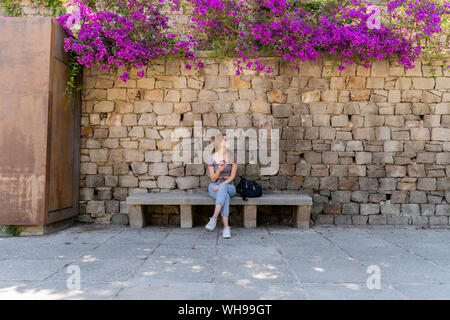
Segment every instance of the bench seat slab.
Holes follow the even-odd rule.
[[[206,193],[176,193],[164,192],[162,193],[147,193],[137,194],[127,197],[127,205],[180,205],[184,204],[189,205],[214,205],[216,200],[212,198]],[[253,198],[248,198],[246,202],[239,196],[232,197],[230,200],[230,205],[308,205],[312,205],[312,199],[310,196],[303,194],[263,194],[263,197]]]

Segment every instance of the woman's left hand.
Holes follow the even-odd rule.
[[[217,185],[213,187],[213,192],[217,192],[219,189],[219,185]]]

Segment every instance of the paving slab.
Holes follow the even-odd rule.
[[[117,244],[108,242],[103,244],[88,252],[83,256],[88,256],[93,258],[102,260],[117,259],[145,259],[154,252],[157,248],[157,244],[151,244],[149,243],[145,244],[141,243],[133,244]]]
[[[217,241],[218,237],[218,229],[211,232],[208,231],[204,228],[196,227],[191,229],[171,229],[164,241],[165,245],[174,247],[179,248],[190,247],[194,246],[197,247],[204,246],[208,247],[212,247],[216,246]]]
[[[92,255],[87,255],[79,259],[70,262],[70,265],[80,267],[80,275],[81,281],[94,282],[107,282],[128,281],[131,277],[142,264],[145,259],[100,259]],[[70,277],[68,265],[47,279],[50,281],[65,281]]]
[[[6,246],[0,245],[0,260],[10,260],[14,259],[19,260],[34,260],[57,259],[75,259],[89,253],[95,248],[95,244],[74,244],[70,243],[62,244],[50,244],[47,243],[39,245],[39,250],[36,250],[36,247],[30,244],[25,244]]]
[[[438,300],[450,300],[450,284],[446,283],[433,283],[429,284],[417,283],[403,283],[395,286],[402,294],[408,297],[408,299]]]
[[[275,259],[275,258],[270,261],[264,259],[258,260],[250,259],[246,259],[240,262],[226,260],[226,259],[219,260],[217,263],[215,275],[215,281],[219,283],[251,284],[266,283],[296,283],[296,278],[292,271],[286,263],[281,259]]]
[[[130,285],[121,290],[115,298],[124,300],[129,299],[143,300],[147,299],[166,300],[206,300],[211,299],[214,285],[213,283],[180,282],[158,281],[159,280],[152,281],[146,278],[135,278],[130,284]]]
[[[208,283],[212,282],[215,262],[214,258],[215,254],[215,248],[206,248],[198,247],[194,249],[184,249],[180,250],[172,247],[166,247],[162,246],[146,259],[144,263],[136,270],[135,274],[137,278],[146,279],[149,281],[177,282]]]
[[[344,300],[400,300],[408,299],[403,294],[394,288],[390,287],[378,289],[368,289],[365,283],[347,282],[349,283],[337,283],[315,284],[317,283],[309,284],[304,284],[304,287],[311,299],[316,300],[333,300],[337,299]]]
[[[368,265],[374,265],[379,267],[380,269],[381,278],[385,281],[395,284],[404,283],[433,283],[435,282],[450,283],[450,272],[447,270],[428,262],[414,256],[406,256],[406,255],[400,258],[391,259],[388,257],[385,258],[380,256],[375,259],[365,260],[361,260]]]
[[[368,268],[361,263],[362,262],[339,259],[322,259],[316,262],[297,259],[299,260],[290,260],[289,263],[297,277],[302,283],[310,282],[325,283],[340,283],[356,281],[357,282],[365,282],[368,276],[366,272]]]
[[[122,228],[120,232],[116,234],[106,242],[110,244],[126,245],[129,244],[138,244],[155,245],[160,243],[167,235],[171,229],[162,227],[152,226],[147,227],[139,229],[135,228]]]
[[[99,244],[109,240],[119,233],[123,231],[123,227],[118,226],[114,225],[77,225],[71,228],[67,228],[59,232],[44,236],[40,236],[24,237],[31,243],[35,241],[44,243],[48,243],[52,244],[57,243],[63,244],[64,243],[89,244]]]
[[[63,269],[66,265],[70,264],[70,261],[57,259],[24,259],[22,260],[4,260],[0,261],[0,281],[29,280],[27,281],[38,280],[46,280]]]
[[[447,232],[437,229],[424,231],[425,229],[408,228],[392,230],[381,228],[374,228],[366,231],[371,234],[381,238],[390,243],[394,246],[401,249],[410,254],[416,255],[425,259],[429,260],[438,265],[450,268],[450,256],[448,252],[450,245],[450,238]]]
[[[250,283],[250,284],[242,282],[234,283],[220,283],[215,284],[212,290],[212,299],[222,299],[226,300],[230,299],[243,300],[250,299],[247,297],[253,297],[253,299],[262,300],[305,300],[309,299],[308,295],[303,289],[298,287],[298,285],[291,283],[282,283],[264,282]]]
[[[221,227],[209,233],[202,226],[190,229],[171,227],[151,226],[139,229],[122,226],[104,226],[80,224],[50,235],[33,237],[0,237],[0,299],[230,299],[450,299],[450,228],[429,228],[378,226],[355,227],[333,226],[316,226],[308,230],[301,230],[287,226],[265,226],[252,229],[232,228],[232,239],[223,239]],[[66,283],[71,275],[68,271],[68,266],[79,266],[80,272],[81,290],[69,290]],[[379,267],[381,288],[370,290],[367,285],[368,267]]]
[[[109,300],[114,298],[127,284],[118,282],[80,282],[80,290],[74,289],[68,289],[66,281],[31,281],[9,282],[4,282],[0,281],[0,300],[9,300],[14,299],[29,300],[33,300],[37,299],[42,300],[72,300],[95,299]]]

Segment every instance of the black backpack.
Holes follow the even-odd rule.
[[[241,176],[240,177],[241,179],[239,183],[236,188],[237,192],[241,195],[244,201],[248,200],[245,198],[261,197],[262,193],[262,189],[261,185],[256,182],[247,179]]]

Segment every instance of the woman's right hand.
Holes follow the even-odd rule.
[[[226,161],[223,160],[219,165],[217,170],[219,173],[223,171],[226,166],[227,166]]]

